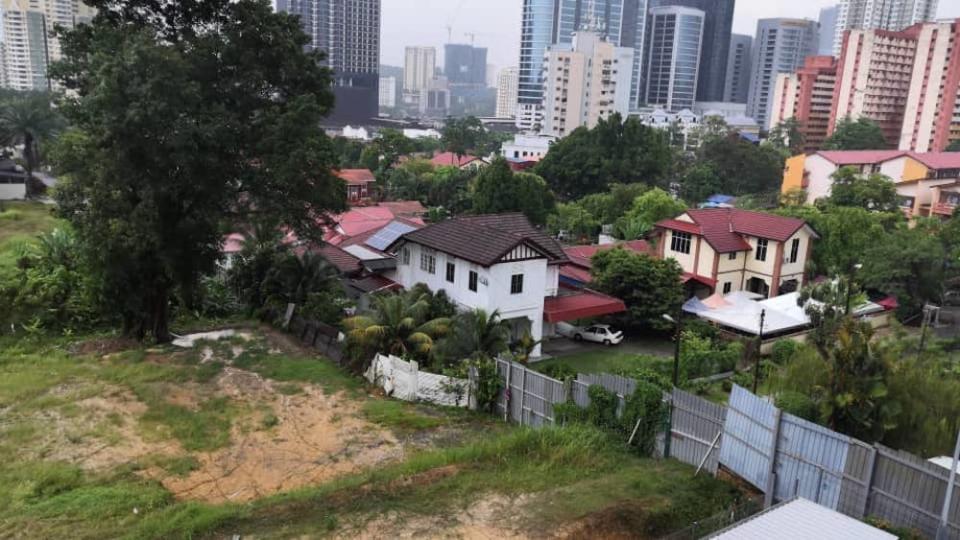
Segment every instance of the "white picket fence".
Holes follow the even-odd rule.
[[[394,356],[378,354],[365,374],[365,378],[371,383],[384,389],[386,394],[395,398],[407,401],[418,401],[453,407],[469,407],[471,400],[471,386],[468,379],[455,378],[419,370],[417,362],[404,360]]]

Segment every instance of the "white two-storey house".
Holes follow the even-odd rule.
[[[659,234],[658,251],[660,256],[675,259],[683,269],[685,282],[693,284],[691,290],[699,296],[745,290],[768,297],[795,291],[803,286],[806,263],[810,256],[813,241],[820,237],[804,220],[730,208],[709,209],[690,209],[676,218],[660,221],[656,225]]]
[[[499,311],[501,318],[511,323],[513,338],[517,338],[528,332],[537,340],[554,334],[554,323],[620,312],[626,310],[622,301],[589,290],[564,288],[559,285],[559,266],[568,260],[557,241],[535,227],[521,214],[501,214],[462,217],[437,223],[404,234],[387,249],[397,258],[397,269],[386,276],[407,289],[421,282],[435,291],[443,290],[462,310],[481,308],[488,312]],[[539,356],[539,346],[533,354]]]

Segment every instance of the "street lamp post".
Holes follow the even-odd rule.
[[[672,383],[672,387],[677,387],[679,382],[679,366],[681,345],[682,327],[682,306],[677,315],[676,319],[668,314],[663,314],[662,318],[675,325],[674,348],[674,361]],[[664,458],[670,458],[672,434],[672,413],[673,409],[672,396],[672,390],[671,393],[670,408],[667,421],[667,426],[664,444]]]
[[[763,339],[763,329],[765,317],[765,309],[762,309],[760,316],[760,323],[758,335],[758,341],[756,355],[755,370],[755,374],[753,386],[753,393],[756,394],[758,389],[758,385],[760,374],[760,365],[762,353]]]

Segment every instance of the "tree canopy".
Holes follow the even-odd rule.
[[[201,275],[213,272],[220,253],[222,226],[269,214],[306,239],[317,234],[316,220],[325,212],[345,209],[345,185],[329,172],[335,164],[330,142],[318,126],[333,105],[330,71],[320,66],[321,53],[303,51],[309,40],[296,17],[273,11],[268,3],[254,0],[214,0],[157,3],[149,0],[93,0],[98,13],[91,23],[60,31],[64,59],[51,67],[52,76],[68,90],[60,109],[73,127],[60,138],[52,155],[63,180],[56,193],[62,215],[73,224],[105,306],[122,317],[124,333],[141,338],[149,333],[158,341],[167,341],[170,300],[192,305]]]
[[[655,329],[664,329],[671,325],[662,318],[662,314],[674,314],[685,299],[681,282],[682,269],[675,259],[669,258],[660,259],[644,254],[640,254],[621,248],[598,251],[593,257],[591,272],[594,278],[593,283],[599,290],[622,299],[628,307],[628,314],[625,319],[627,323]]]
[[[705,141],[699,150],[697,164],[703,166],[709,166],[709,171],[701,169],[696,174],[685,178],[702,184],[683,188],[701,195],[708,190],[704,186],[717,186],[721,192],[737,196],[778,190],[782,179],[784,160],[783,155],[771,145],[755,145],[743,140],[735,134],[730,136],[711,138]]]
[[[648,184],[665,186],[667,178],[673,169],[673,151],[664,132],[643,125],[638,118],[630,118],[624,121],[618,113],[606,119],[601,119],[596,127],[589,129],[581,127],[553,144],[549,152],[535,167],[534,172],[543,177],[556,195],[563,200],[568,201],[593,193],[606,191],[609,185],[617,182],[626,184],[642,182]]]
[[[843,167],[833,173],[832,178],[831,194],[828,198],[829,203],[838,206],[851,206],[884,212],[898,212],[898,197],[895,184],[888,176],[876,173],[865,176],[861,174],[853,167]]]
[[[848,117],[839,120],[832,135],[825,140],[822,149],[827,150],[873,150],[890,148],[879,125],[866,117],[861,117],[854,121]]]
[[[473,208],[476,213],[485,213],[522,212],[535,224],[541,225],[545,223],[548,215],[554,211],[554,198],[544,180],[538,176],[530,173],[513,173],[505,159],[501,157],[496,159],[481,171],[475,180],[473,200]]]

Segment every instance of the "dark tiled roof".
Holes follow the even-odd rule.
[[[335,267],[342,273],[353,273],[361,270],[360,261],[358,258],[335,246],[326,244],[316,250],[322,257]]]
[[[783,242],[790,238],[794,233],[806,224],[803,220],[758,212],[728,208],[714,208],[710,209],[693,209],[685,212],[695,223],[672,220],[664,220],[657,223],[657,227],[699,234],[719,253],[727,253],[737,251],[747,251],[751,248],[741,235],[746,235]]]
[[[497,262],[512,249],[521,244],[526,244],[545,255],[550,263],[565,262],[566,257],[559,243],[544,232],[534,227],[524,215],[518,213],[460,217],[440,222],[406,234],[401,239],[420,244],[474,263],[489,267]]]

